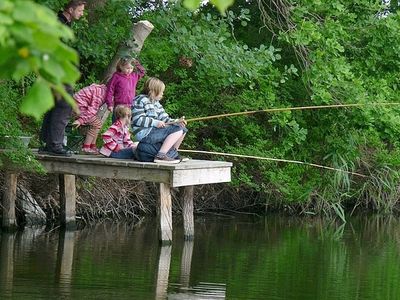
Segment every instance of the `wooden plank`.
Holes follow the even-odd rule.
[[[171,189],[169,184],[160,183],[159,193],[160,195],[159,213],[160,223],[160,239],[162,243],[170,243],[172,240],[172,212]]]
[[[17,174],[10,171],[5,171],[5,187],[3,197],[2,227],[8,230],[14,230],[17,226],[15,210],[16,193],[17,187]]]
[[[192,170],[175,170],[173,173],[172,183],[172,187],[176,187],[194,185],[207,184],[214,183],[231,182],[231,167],[221,167],[219,168],[196,169]]]
[[[63,226],[68,229],[75,229],[76,225],[76,215],[75,208],[76,198],[75,175],[65,174],[59,174],[60,203],[60,221]]]
[[[183,220],[184,232],[184,239],[187,240],[192,240],[194,236],[194,219],[193,210],[194,212],[193,203],[194,187],[192,186],[188,186],[183,188],[182,207]]]
[[[73,162],[64,162],[40,161],[48,173],[63,173],[79,175],[92,176],[104,178],[137,180],[160,183],[161,182],[169,184],[171,175],[169,170],[133,168],[131,168],[124,166],[84,164]]]

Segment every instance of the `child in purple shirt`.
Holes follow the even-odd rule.
[[[128,56],[120,58],[118,62],[116,67],[116,71],[110,80],[107,85],[107,89],[105,99],[108,108],[112,113],[114,108],[118,105],[122,105],[130,108],[132,105],[133,99],[135,96],[136,87],[137,83],[145,74],[145,70],[138,60],[135,60]],[[135,71],[132,65],[133,62],[135,65]],[[115,118],[113,113],[113,122]]]

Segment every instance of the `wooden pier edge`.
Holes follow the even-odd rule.
[[[228,162],[199,160],[195,160],[175,165],[145,163],[128,160],[118,160],[99,157],[80,155],[74,155],[70,157],[57,157],[37,153],[37,149],[33,151],[38,160],[49,173],[57,174],[59,178],[60,206],[60,224],[68,230],[76,230],[76,176],[93,176],[105,178],[135,180],[159,183],[159,203],[158,207],[159,219],[159,237],[161,242],[167,244],[172,242],[172,209],[171,188],[183,188],[181,195],[184,233],[184,240],[194,240],[194,210],[193,203],[194,185],[228,182],[231,180],[231,172],[232,163]],[[3,196],[2,227],[9,230],[17,227],[15,209],[17,182],[18,173],[26,170],[11,166],[5,169],[5,187]]]

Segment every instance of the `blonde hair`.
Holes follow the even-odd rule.
[[[122,72],[122,68],[127,65],[132,63],[133,58],[129,56],[125,56],[120,58],[119,59],[117,63],[116,68],[116,69],[118,72]]]
[[[131,109],[128,107],[123,105],[119,105],[115,108],[114,112],[117,119],[120,119],[125,117],[128,116],[130,117],[132,113],[131,114]]]
[[[165,88],[165,84],[159,79],[154,77],[151,77],[144,83],[143,94],[147,94],[151,101],[154,101],[155,97],[159,95],[163,92]]]

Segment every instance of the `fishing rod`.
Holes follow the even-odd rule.
[[[363,174],[344,170],[326,166],[317,164],[304,162],[300,161],[283,159],[265,157],[246,155],[236,154],[232,153],[214,152],[210,151],[192,150],[179,149],[179,152],[193,153],[206,154],[217,155],[235,157],[246,158],[264,160],[279,162],[292,163],[310,166],[329,170],[341,172],[365,178],[369,177]]]
[[[282,108],[275,108],[259,110],[252,111],[248,111],[222,114],[203,117],[199,117],[188,119],[186,119],[183,117],[179,120],[185,119],[185,122],[200,121],[219,118],[224,117],[235,116],[246,115],[264,112],[271,113],[287,111],[304,110],[316,109],[337,108],[353,107],[372,106],[385,106],[400,105],[400,102],[382,102],[378,103],[370,103],[342,104],[326,105],[312,106],[292,107]]]

